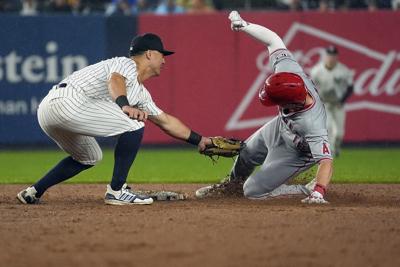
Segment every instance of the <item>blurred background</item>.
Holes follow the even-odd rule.
[[[268,10],[291,11],[302,11],[317,10],[321,12],[339,10],[358,10],[366,9],[371,11],[381,9],[398,9],[400,5],[400,1],[396,0],[0,0],[0,10],[3,12],[17,13],[21,15],[33,15],[63,13],[68,13],[78,15],[96,14],[115,15],[130,15],[146,13],[151,13],[160,15],[174,13],[200,13],[233,9],[250,10]]]
[[[258,89],[271,71],[266,49],[243,34],[232,33],[227,16],[232,9],[240,10],[244,19],[267,26],[278,33],[308,73],[314,65],[323,60],[325,48],[332,44],[339,50],[338,59],[349,68],[354,77],[354,91],[345,105],[347,116],[344,144],[363,144],[396,145],[400,143],[400,49],[400,0],[213,0],[42,0],[0,0],[0,147],[12,148],[16,147],[55,146],[41,130],[36,120],[36,110],[40,101],[52,86],[74,71],[106,58],[127,55],[130,41],[137,33],[154,32],[161,36],[167,49],[176,51],[175,55],[167,58],[167,64],[161,76],[145,84],[160,108],[180,118],[195,130],[205,135],[224,135],[244,139],[278,113],[276,109],[262,107],[258,102],[257,95]],[[146,125],[144,144],[168,145],[178,143],[151,125]]]

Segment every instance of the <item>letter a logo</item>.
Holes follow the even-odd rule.
[[[328,147],[326,143],[323,143],[323,154],[330,154],[329,148]]]

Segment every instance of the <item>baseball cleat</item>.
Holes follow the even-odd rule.
[[[32,186],[24,190],[23,190],[17,194],[17,199],[23,204],[38,204],[39,202],[39,198],[36,197],[36,193],[37,193],[36,189]]]
[[[210,195],[214,185],[209,185],[211,186],[206,186],[198,189],[197,191],[196,189],[195,196],[198,198],[204,198]]]
[[[237,196],[242,197],[243,195],[243,181],[239,180],[232,181],[227,177],[221,181],[221,183],[216,184],[203,187],[196,190],[195,195],[198,198],[214,197],[223,196]]]
[[[153,200],[150,196],[140,195],[132,191],[130,187],[126,184],[124,184],[122,188],[120,190],[116,191],[112,190],[111,186],[107,184],[107,190],[105,196],[105,203],[111,205],[137,205],[135,204],[144,205],[152,204]]]

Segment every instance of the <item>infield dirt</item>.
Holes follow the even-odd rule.
[[[193,196],[194,190],[202,185],[135,185],[134,189],[162,189],[188,192],[191,199],[184,201],[158,202],[148,206],[108,206],[103,204],[105,185],[92,184],[88,185],[57,185],[45,194],[40,205],[30,206],[19,204],[14,196],[26,185],[0,185],[0,192],[0,267],[23,266],[59,267],[120,266],[267,266],[400,266],[400,185],[331,185],[327,197],[332,203],[322,206],[300,204],[300,198],[253,201],[242,198],[232,199],[214,199],[196,200]]]

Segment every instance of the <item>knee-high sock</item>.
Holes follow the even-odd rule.
[[[75,160],[70,156],[60,161],[54,168],[49,171],[46,175],[33,185],[37,192],[35,197],[41,197],[44,192],[50,187],[61,182],[66,180],[76,175],[82,171],[88,169],[94,165],[85,165]]]
[[[111,183],[111,188],[116,191],[121,189],[121,188],[126,181],[129,171],[135,159],[137,153],[139,149],[141,142],[143,136],[144,128],[134,131],[130,132],[126,132],[120,135],[117,142],[114,152],[114,156],[115,160],[114,165],[113,175]]]

